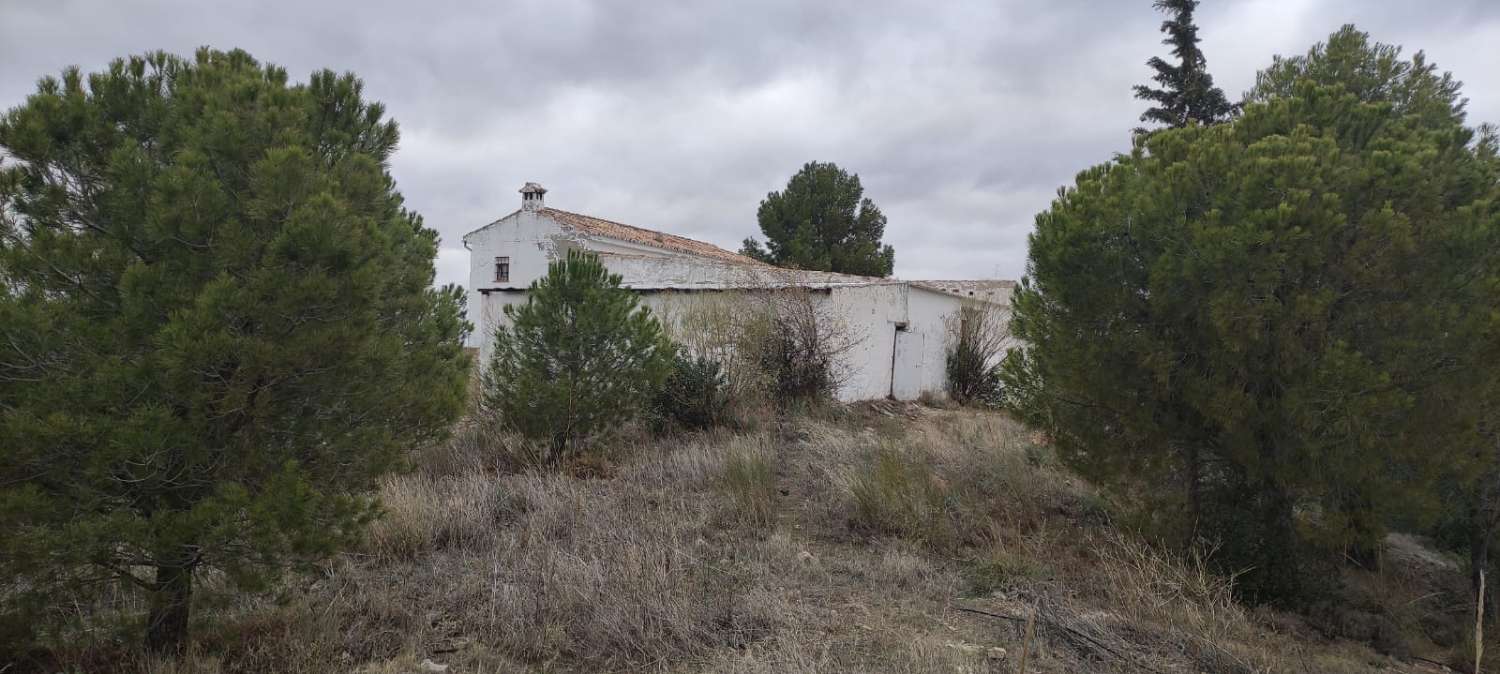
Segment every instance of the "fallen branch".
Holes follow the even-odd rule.
[[[1160,670],[1156,669],[1103,643],[1094,637],[1077,629],[1039,615],[1039,611],[1036,616],[1046,627],[1059,630],[1088,643],[1097,649],[1118,659],[1133,662],[1142,669],[1159,674],[1165,674]],[[1023,624],[1028,623],[1026,618],[959,606],[954,606],[955,610]]]

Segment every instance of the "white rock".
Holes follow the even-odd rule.
[[[430,672],[435,674],[445,672],[448,670],[449,666],[445,664],[440,664],[435,662],[430,659],[424,659],[419,666],[419,671],[426,673]]]

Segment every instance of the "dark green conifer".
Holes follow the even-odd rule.
[[[1152,57],[1146,64],[1156,72],[1152,78],[1160,88],[1138,85],[1134,87],[1136,98],[1154,103],[1139,119],[1143,122],[1151,122],[1170,128],[1180,128],[1194,122],[1206,126],[1231,119],[1239,108],[1227,100],[1222,90],[1213,85],[1213,80],[1206,67],[1206,59],[1198,44],[1200,40],[1193,16],[1199,0],[1158,0],[1153,4],[1156,9],[1173,15],[1161,24],[1160,30],[1167,35],[1162,44],[1172,47],[1172,55],[1177,61],[1176,66],[1159,57]],[[1148,129],[1138,128],[1136,133],[1146,133]]]
[[[878,207],[864,195],[858,175],[850,174],[833,163],[810,162],[791,178],[783,191],[770,193],[761,203],[757,215],[760,228],[766,239],[765,246],[751,237],[743,242],[742,254],[782,267],[883,277],[893,272],[894,250],[881,242],[887,220]]]
[[[485,378],[485,404],[499,413],[505,422],[527,436],[548,442],[553,461],[646,410],[671,371],[676,349],[665,336],[660,323],[629,289],[620,287],[621,277],[608,271],[595,254],[570,249],[565,258],[550,263],[547,275],[531,283],[526,303],[504,307],[510,324],[497,327],[494,350]]]
[[[1010,354],[1003,371],[1010,402],[1022,415],[1051,431],[1068,463],[1128,494],[1182,543],[1201,536],[1222,543],[1219,559],[1252,597],[1273,598],[1295,594],[1309,564],[1374,551],[1392,519],[1430,516],[1436,477],[1473,474],[1500,309],[1500,171],[1492,144],[1461,125],[1456,89],[1444,94],[1446,78],[1417,63],[1393,71],[1408,74],[1371,87],[1365,69],[1326,68],[1316,53],[1306,61],[1280,61],[1260,79],[1278,85],[1258,95],[1233,123],[1158,131],[1128,155],[1084,171],[1036,221],[1025,282],[1016,294],[1014,331],[1027,346]],[[1420,106],[1359,93],[1372,90],[1435,92]]]
[[[404,207],[386,166],[399,136],[380,104],[364,101],[358,78],[323,71],[294,86],[281,68],[257,63],[248,53],[202,50],[191,60],[160,53],[114,61],[106,71],[86,75],[75,68],[41,82],[37,92],[0,120],[0,425],[0,582],[7,590],[5,644],[19,644],[42,628],[56,639],[67,635],[37,619],[68,613],[39,609],[123,587],[149,595],[146,643],[157,651],[179,650],[186,637],[195,576],[212,568],[235,587],[263,588],[282,568],[319,559],[351,541],[374,513],[374,479],[398,463],[401,452],[438,438],[461,410],[467,374],[461,292],[432,289],[437,235]]]

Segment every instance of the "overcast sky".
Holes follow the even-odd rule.
[[[260,59],[285,66],[299,82],[319,68],[356,72],[401,125],[402,141],[392,167],[404,196],[443,237],[438,281],[463,282],[468,264],[460,236],[518,208],[518,188],[529,179],[548,187],[547,205],[693,237],[736,250],[744,236],[758,235],[757,203],[809,160],[832,161],[860,175],[867,193],[890,217],[885,240],[896,247],[896,275],[905,278],[1016,278],[1024,271],[1026,235],[1055,192],[1080,170],[1129,148],[1129,133],[1143,107],[1129,88],[1149,78],[1145,59],[1165,52],[1150,1],[975,0],[971,2],[803,0],[698,2],[603,0],[407,1],[0,0],[0,108],[18,106],[40,78],[71,64],[98,71],[113,57],[162,48],[189,56],[196,47],[244,48]],[[1422,50],[1465,83],[1471,123],[1500,122],[1500,3],[1495,0],[1205,0],[1198,13],[1204,49],[1215,80],[1236,101],[1274,54],[1301,53],[1344,23],[1352,22],[1382,41]]]

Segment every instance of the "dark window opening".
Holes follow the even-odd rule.
[[[509,257],[497,257],[495,260],[495,282],[509,282],[510,270],[510,261]]]

